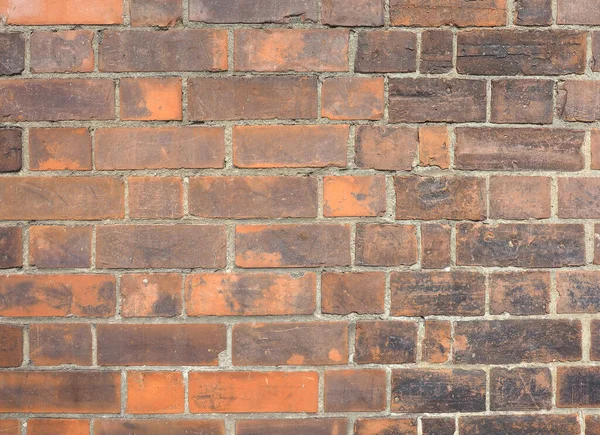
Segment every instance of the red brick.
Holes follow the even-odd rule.
[[[124,317],[172,317],[180,315],[182,310],[182,299],[181,292],[183,281],[180,274],[172,273],[154,273],[148,274],[144,273],[142,274],[126,274],[121,276],[120,284],[121,302],[121,315]]]
[[[358,44],[354,67],[355,72],[375,73],[396,72],[412,72],[416,71],[416,60],[417,54],[415,33],[399,30],[392,30],[390,31],[378,31],[360,32],[358,35]]]
[[[9,32],[5,33],[0,33],[0,55],[4,61],[0,67],[0,75],[10,75],[19,74],[24,70],[25,62],[25,38],[23,33]]]
[[[245,268],[286,267],[304,267],[345,266],[350,264],[350,226],[346,224],[341,225],[325,224],[309,224],[303,225],[283,224],[281,225],[237,225],[236,230],[236,252],[235,261],[237,266]]]
[[[106,366],[115,365],[121,366],[135,365],[158,365],[162,366],[193,365],[213,366],[218,364],[218,354],[226,349],[226,330],[225,325],[219,324],[98,324],[97,328],[98,364]]]
[[[21,135],[22,137],[21,129],[15,128],[7,128],[3,129],[0,129],[0,173],[9,172],[17,172],[21,170],[22,166],[22,150]]]
[[[362,119],[373,120],[381,119],[383,117],[384,105],[384,81],[382,77],[333,77],[324,79],[322,87],[322,116],[329,119],[336,120],[358,120]]]
[[[71,364],[83,366],[87,366],[92,365],[92,333],[89,325],[76,323],[78,324],[31,324],[29,330],[29,348],[31,363],[37,366],[57,366],[63,364]]]
[[[557,20],[557,24],[569,24],[592,25],[600,25],[600,11],[595,7],[597,6],[593,1],[587,0],[558,0]]]
[[[324,216],[332,217],[355,216],[380,216],[384,214],[386,210],[386,181],[384,176],[378,175],[373,176],[327,176],[323,178],[323,212]]]
[[[399,419],[395,418],[383,419],[367,419],[361,418],[356,421],[354,428],[354,435],[382,435],[386,434],[403,435],[417,435],[417,421],[410,419]]]
[[[0,324],[0,367],[17,367],[21,365],[23,360],[23,330],[21,326],[17,326]],[[2,428],[0,425],[0,434]]]
[[[527,271],[523,272],[493,273],[489,276],[490,300],[490,313],[497,315],[507,313],[513,315],[540,315],[549,313],[550,303],[550,272]]]
[[[124,78],[120,79],[120,105],[121,119],[126,120],[182,120],[182,78],[166,78]]]
[[[131,435],[132,433],[141,434],[179,435],[183,434],[214,435],[225,435],[224,421],[220,420],[200,420],[186,419],[178,420],[170,419],[162,420],[144,419],[127,420],[107,419],[100,419],[94,420],[94,435]]]
[[[419,127],[419,162],[420,166],[436,166],[442,169],[448,169],[450,165],[450,139],[448,133],[447,127],[428,127]]]
[[[600,205],[598,202],[598,195],[600,195],[600,179],[594,178],[558,178],[558,216],[561,218],[583,218],[587,219],[600,218]]]
[[[210,218],[274,218],[297,217],[316,217],[318,204],[317,193],[317,179],[312,177],[244,176],[227,177],[223,176],[190,177],[189,192],[189,211],[191,215]]]
[[[492,81],[491,107],[491,122],[496,123],[541,124],[551,124],[553,120],[553,112],[554,104],[553,100],[554,88],[554,82],[550,80],[524,79],[506,79]]]
[[[21,422],[18,420],[0,420],[0,430],[3,435],[21,435]],[[33,420],[28,420],[31,421]]]
[[[600,32],[592,32],[592,55],[591,66],[592,70],[596,72],[600,71]]]
[[[596,224],[595,226],[594,224],[594,264],[600,264],[600,225]]]
[[[515,4],[514,19],[514,23],[518,25],[535,26],[541,26],[550,25],[552,22],[552,0],[517,0]]]
[[[427,30],[421,33],[421,59],[419,68],[421,73],[437,74],[444,73],[451,71],[453,67],[453,48],[454,44],[453,39],[453,33],[449,30]]]
[[[105,371],[74,371],[70,372],[32,371],[0,372],[0,412],[41,413],[120,413],[120,373]]]
[[[552,409],[552,376],[549,368],[515,368],[510,370],[502,368],[494,368],[491,372],[490,380],[491,398],[491,409],[505,411],[537,410]]]
[[[19,227],[0,227],[0,269],[5,269],[17,267],[21,267],[23,265],[22,250],[22,229]]]
[[[562,120],[569,121],[593,122],[600,119],[600,103],[594,97],[600,90],[600,81],[584,80],[568,80],[559,83],[557,105],[557,113]]]
[[[506,22],[506,0],[485,0],[476,2],[457,0],[429,0],[425,6],[420,0],[390,0],[390,15],[392,26],[427,26],[436,27],[448,25],[453,25],[458,27],[479,26],[504,26]]]
[[[350,26],[383,26],[384,22],[384,2],[380,0],[322,0],[322,22],[329,25]]]
[[[345,370],[326,371],[324,377],[324,406],[325,412],[337,412],[382,411],[385,409],[387,400],[386,395],[386,374],[384,370],[357,370],[349,369]]]
[[[263,366],[300,365],[335,365],[348,363],[348,322],[300,322],[272,323],[266,323],[238,324],[233,326],[232,351],[233,364],[239,366]]]
[[[226,243],[225,230],[224,226],[202,225],[104,225],[97,227],[96,258],[96,265],[100,268],[219,268],[226,266]]]
[[[29,419],[27,422],[27,431],[28,435],[89,435],[90,431],[90,423],[88,420],[68,419],[49,419]]]
[[[584,366],[580,367],[559,367],[557,372],[558,376],[557,387],[557,407],[562,408],[596,408],[600,407],[600,397],[599,390],[597,386],[600,381],[600,367],[588,367]]]
[[[466,433],[472,435],[503,435],[509,433],[513,435],[517,435],[553,433],[564,435],[577,435],[581,434],[577,415],[553,415],[549,414],[543,415],[501,415],[460,417],[459,422],[459,427],[460,433]]]
[[[591,132],[591,169],[600,169],[600,129],[593,129]]]
[[[199,21],[211,23],[288,23],[298,20],[302,22],[307,21],[316,22],[318,17],[318,0],[250,0],[227,0],[224,4],[223,0],[191,0],[189,16],[191,21]]]
[[[206,127],[162,127],[160,128],[102,128],[97,130],[95,134],[95,162],[97,170],[141,169],[220,168],[224,167],[225,150],[224,128]],[[126,142],[127,147],[122,146]]]
[[[29,0],[0,0],[0,15],[7,24],[20,25],[83,24],[119,24],[123,22],[123,4],[121,0],[64,0],[58,9],[53,0],[37,0],[34,7]]]
[[[293,435],[329,435],[342,434],[346,431],[347,423],[345,419],[296,419],[274,420],[262,420],[238,420],[236,423],[236,435],[278,435],[282,434]]]
[[[415,363],[417,351],[417,326],[415,322],[399,321],[372,321],[370,322],[357,322],[356,327],[354,362],[361,364],[392,364]]]
[[[197,413],[238,413],[303,412],[316,413],[318,408],[318,372],[190,372],[189,377],[189,400],[190,412]]]
[[[109,317],[115,314],[116,297],[115,280],[114,276],[96,274],[92,275],[0,275],[0,315],[8,317],[65,317],[69,316],[88,317]]]
[[[600,416],[596,415],[586,415],[585,419],[586,435],[594,435],[600,433]]]
[[[131,0],[129,5],[130,11],[130,20],[132,26],[157,26],[166,27],[173,26],[182,21],[182,17],[183,13],[181,0]]]
[[[175,219],[183,217],[183,186],[181,178],[175,177],[129,177],[128,184],[129,215],[133,218],[159,218]]]
[[[418,144],[417,130],[412,127],[364,126],[359,126],[356,131],[356,163],[358,167],[364,168],[384,170],[410,170],[413,166]]]
[[[129,371],[127,374],[127,395],[126,412],[133,414],[178,414],[184,412],[184,396],[185,396],[183,376],[181,372],[165,372]]]
[[[35,79],[0,80],[0,118],[4,121],[50,121],[73,120],[109,120],[115,118],[115,86],[113,80],[96,78],[92,79]]]
[[[441,224],[431,223],[431,224],[421,224],[421,266],[425,269],[440,269],[450,266],[451,256],[451,227],[446,224]]]
[[[314,273],[294,274],[244,273],[212,273],[206,274],[187,275],[185,287],[186,308],[188,316],[218,315],[223,316],[312,314],[316,306],[316,278]]]
[[[29,168],[32,170],[92,170],[92,152],[91,137],[88,128],[31,128],[29,131]]]
[[[388,266],[411,265],[417,263],[417,247],[416,228],[411,225],[377,224],[359,224],[356,230],[356,263],[360,265],[371,266]]]
[[[322,312],[328,314],[350,314],[354,312],[361,314],[379,314],[384,313],[385,274],[378,272],[346,273],[340,273],[326,272],[322,274],[321,292],[322,296],[321,307]]]
[[[576,271],[561,271],[556,274],[556,290],[558,294],[557,309],[557,313],[595,313],[600,312],[600,271],[594,271],[578,270]]]
[[[337,166],[342,167],[347,165],[347,147],[349,132],[349,127],[345,125],[257,125],[255,126],[233,126],[233,162],[236,167],[243,168],[313,167]]]
[[[349,34],[347,30],[331,29],[324,30],[314,29],[239,29],[234,32],[235,43],[234,62],[236,71],[270,71],[274,72],[283,71],[348,71],[348,54]]]
[[[88,226],[67,227],[63,226],[30,226],[29,264],[41,268],[89,268],[91,264],[92,227]]]
[[[67,31],[52,32],[44,31],[36,31],[31,34],[30,41],[30,63],[31,71],[35,73],[93,72],[95,59],[92,44],[94,37],[94,32],[90,30],[69,30]]]
[[[425,333],[422,344],[422,360],[431,363],[443,363],[447,362],[450,356],[451,338],[451,322],[434,320],[425,320]]]
[[[510,219],[525,219],[534,218],[538,219],[549,218],[551,214],[551,179],[547,177],[521,176],[496,176],[490,178],[489,185],[489,210],[491,218]]]
[[[227,31],[223,29],[176,29],[167,31],[147,30],[107,30],[103,32],[103,38],[98,48],[99,56],[99,70],[109,72],[141,71],[146,72],[179,71],[219,71],[227,69]]]

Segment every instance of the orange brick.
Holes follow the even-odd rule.
[[[181,78],[126,78],[120,80],[120,94],[121,116],[123,120],[182,120],[182,83]]]
[[[358,120],[362,119],[371,120],[377,120],[383,118],[384,102],[384,80],[380,77],[367,77],[339,78],[328,78],[324,80],[322,88],[322,116],[334,120]]]
[[[59,8],[54,0],[35,0],[35,4],[28,0],[0,0],[0,15],[5,19],[7,24],[20,25],[78,24],[118,24],[123,22],[123,0],[62,0]]]
[[[89,435],[90,431],[90,423],[88,420],[68,419],[29,419],[27,423],[27,435]]]
[[[146,273],[142,274],[127,274],[121,276],[120,289],[122,300],[121,315],[124,317],[171,317],[181,315],[182,305],[181,289],[182,287],[182,278],[180,274],[171,273],[159,274]]]
[[[32,128],[29,132],[29,166],[31,170],[92,170],[92,147],[90,134],[88,128]]]
[[[450,145],[448,135],[447,127],[421,127],[419,130],[419,158],[421,166],[437,166],[443,169],[447,169],[450,164]]]
[[[325,216],[380,216],[384,214],[386,210],[386,181],[384,176],[329,176],[323,178],[324,202],[324,210],[323,212]]]
[[[127,373],[127,401],[126,412],[134,414],[171,414],[182,413],[184,410],[184,387],[183,376],[181,372],[155,372],[133,371]]]

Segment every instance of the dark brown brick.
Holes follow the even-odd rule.
[[[487,75],[546,75],[583,74],[586,66],[586,36],[584,32],[568,30],[529,30],[519,31],[504,29],[500,30],[492,29],[490,30],[472,30],[459,32],[458,39],[457,71],[464,74]]]
[[[31,128],[29,131],[29,168],[32,170],[92,170],[92,144],[90,132],[87,128]]]
[[[534,218],[538,219],[549,218],[551,215],[551,177],[521,176],[496,176],[490,178],[489,185],[489,212],[491,218],[510,219],[525,219]]]
[[[347,423],[345,419],[287,419],[283,420],[238,420],[236,423],[236,435],[279,435],[283,434],[290,435],[332,435],[341,434],[346,431]]]
[[[359,126],[356,131],[356,163],[358,167],[364,168],[384,170],[409,170],[413,167],[418,145],[418,140],[417,129],[413,127],[365,126]]]
[[[581,325],[579,321],[566,320],[528,319],[518,320],[471,321],[459,321],[454,324],[454,361],[463,364],[513,364],[525,362],[545,363],[559,361],[576,361],[580,359],[582,354],[581,335]]]
[[[421,224],[421,266],[425,269],[440,269],[450,266],[451,258],[451,227],[446,224],[441,224],[431,223],[431,224]]]
[[[383,418],[376,419],[372,418],[366,419],[361,418],[356,420],[354,428],[354,435],[417,435],[417,422],[411,419]]]
[[[21,129],[8,128],[6,129],[0,129],[0,173],[7,172],[16,172],[21,170],[22,166],[22,154]]]
[[[449,30],[424,30],[421,35],[421,59],[419,68],[421,73],[438,74],[449,72],[453,67],[453,33]]]
[[[479,273],[461,271],[443,272],[393,272],[391,276],[391,313],[396,316],[413,316],[446,315],[458,316],[479,315],[484,314],[485,296],[485,277]]]
[[[202,225],[104,225],[97,227],[96,264],[99,268],[185,268],[220,268],[226,265],[226,241],[225,230],[224,226]]]
[[[415,322],[401,321],[372,321],[370,322],[357,322],[356,327],[356,337],[354,357],[354,361],[359,364],[392,364],[415,363],[417,350],[417,326]]]
[[[357,370],[349,369],[345,370],[326,371],[324,375],[324,406],[325,412],[334,412],[383,411],[386,406],[386,375],[384,370]]]
[[[157,218],[174,219],[183,217],[183,194],[184,190],[182,179],[178,177],[152,177],[128,177],[128,186],[129,214],[130,218]]]
[[[218,354],[226,349],[226,330],[225,325],[217,324],[101,324],[97,326],[98,354],[98,365],[161,365],[169,366],[192,365],[201,365],[212,366],[218,364]]]
[[[455,435],[456,426],[455,419],[451,418],[421,418],[422,434],[425,435]]]
[[[591,271],[579,270],[577,271],[559,271],[556,276],[556,289],[558,293],[557,310],[558,313],[595,313],[600,312],[600,271]]]
[[[327,365],[346,364],[348,360],[348,324],[344,322],[312,322],[239,324],[233,326],[232,351],[233,365],[260,366],[267,365],[271,366],[288,365]]]
[[[590,333],[591,337],[590,339],[591,345],[590,356],[591,360],[596,361],[600,361],[600,321],[593,319],[590,323]]]
[[[30,226],[29,264],[41,268],[83,268],[90,267],[91,263],[92,233],[92,226],[86,226],[68,227],[64,226]]]
[[[567,80],[559,83],[558,89],[557,106],[557,113],[561,119],[568,121],[592,122],[600,120],[600,102],[593,97],[600,91],[600,81],[584,80]]]
[[[29,330],[29,335],[30,357],[32,363],[37,366],[55,366],[63,364],[71,364],[87,366],[92,364],[92,334],[90,325],[84,324],[31,324]]]
[[[416,59],[417,55],[416,44],[416,33],[399,30],[381,31],[363,31],[358,34],[358,43],[354,69],[357,72],[373,73],[398,72],[412,72],[416,71]]]
[[[103,32],[103,37],[98,48],[99,56],[99,70],[110,72],[142,71],[146,72],[177,71],[218,71],[227,69],[227,31],[223,29],[177,29],[168,31],[145,30],[107,30]]]
[[[577,130],[544,129],[536,128],[480,128],[460,127],[455,130],[456,135],[455,154],[455,167],[464,170],[543,170],[576,171],[584,168],[584,160],[581,150],[584,142],[585,132]]]
[[[460,417],[459,422],[459,427],[460,433],[472,435],[503,435],[507,434],[516,435],[556,434],[567,435],[580,435],[580,426],[576,415],[546,415],[501,415]]]
[[[2,58],[2,62],[0,65],[0,75],[10,75],[19,74],[24,70],[25,60],[25,36],[21,33],[9,32],[11,33],[0,33],[0,57]]]
[[[594,264],[600,264],[600,225],[596,224],[595,226],[594,224]]]
[[[322,274],[322,287],[321,292],[322,296],[321,309],[323,313],[330,314],[349,314],[354,312],[358,314],[381,314],[384,310],[385,276],[382,272],[342,273],[326,272]]]
[[[560,408],[596,408],[600,407],[600,367],[559,367],[557,374],[558,378],[557,385],[557,406]]]
[[[384,0],[322,0],[322,22],[329,25],[350,26],[384,26]]]
[[[297,21],[307,21],[316,22],[318,18],[318,0],[225,0],[191,0],[189,16],[191,21],[199,21],[211,23],[287,23]]]
[[[411,225],[377,224],[359,224],[356,230],[356,263],[360,265],[373,266],[389,266],[410,265],[415,264],[418,260],[417,247],[416,228]]]
[[[515,4],[514,19],[514,24],[529,26],[544,26],[552,24],[552,0],[517,0]]]
[[[456,0],[442,1],[438,0],[428,1],[425,6],[421,0],[390,0],[390,15],[392,26],[427,26],[431,27],[450,26],[464,27],[471,26],[502,26],[506,24],[506,0],[490,0],[474,1]]]
[[[431,363],[444,363],[448,361],[450,353],[451,341],[451,324],[449,321],[435,320],[425,320],[425,333],[422,344],[422,360]]]
[[[502,368],[493,368],[490,376],[491,402],[491,410],[498,411],[543,410],[552,408],[552,377],[549,368],[515,368],[510,370]]]
[[[480,80],[429,78],[391,78],[389,82],[389,119],[391,123],[412,122],[470,122],[485,121],[486,115],[486,86],[484,81]]]
[[[131,26],[158,26],[167,27],[175,25],[182,20],[182,0],[131,0],[129,5],[130,11]]]
[[[96,419],[94,422],[94,435],[132,435],[132,432],[136,434],[143,435],[159,434],[163,435],[225,435],[224,421],[220,420],[194,420],[186,419],[178,420],[170,419],[166,420],[148,419],[125,420],[111,419]]]
[[[219,120],[262,119],[304,119],[317,118],[317,77],[290,76],[276,76],[200,78],[193,78],[188,80],[188,107],[190,120],[198,121]]]
[[[21,365],[23,360],[23,331],[21,326],[11,325],[4,325],[0,324],[0,367],[17,367]],[[0,430],[2,429],[0,425]]]
[[[528,271],[524,272],[492,273],[489,278],[490,298],[490,313],[498,315],[505,313],[513,315],[527,315],[546,314],[549,312],[550,300],[550,276],[549,272]]]
[[[596,178],[558,178],[558,216],[561,218],[580,218],[587,219],[600,218],[600,205],[597,200],[600,194],[600,179]]]
[[[68,72],[92,72],[94,68],[94,53],[92,45],[94,37],[94,32],[90,30],[70,30],[66,31],[53,32],[45,31],[36,31],[31,34],[30,43],[31,70],[35,73]]]
[[[492,81],[491,108],[491,122],[496,123],[541,124],[551,124],[553,120],[553,105],[554,81],[548,80],[526,79],[504,79]]]
[[[9,268],[20,267],[23,265],[22,250],[22,231],[21,227],[0,227],[0,269],[5,269]]]
[[[495,225],[460,223],[457,227],[457,242],[456,252],[458,265],[469,265],[530,267],[534,268],[545,267],[555,267],[581,265],[585,263],[584,229],[582,225],[572,224],[549,224],[545,225],[527,224],[499,224]]]
[[[412,176],[394,177],[394,183],[396,195],[396,219],[410,220],[414,219],[431,220],[449,219],[456,220],[483,220],[486,216],[486,184],[484,178],[457,176],[429,177]]]
[[[485,372],[481,370],[456,370],[444,369],[440,370],[426,369],[398,369],[392,371],[392,399],[391,408],[392,412],[424,412],[428,413],[453,412],[467,412],[484,411],[486,406],[485,390],[486,378]]]

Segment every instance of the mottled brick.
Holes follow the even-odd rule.
[[[183,283],[181,275],[174,273],[142,273],[140,274],[126,274],[121,276],[120,283],[121,305],[121,315],[124,317],[171,317],[178,316],[182,310],[182,300],[181,291]]]
[[[329,25],[348,26],[383,26],[384,22],[384,0],[322,0],[322,22]]]
[[[449,30],[424,30],[421,35],[421,57],[419,69],[421,73],[436,74],[446,73],[452,70],[453,66],[453,33]]]
[[[83,366],[87,366],[92,365],[92,334],[90,325],[84,324],[31,324],[29,330],[29,353],[32,364],[39,366],[55,366],[63,364],[71,364]]]
[[[369,73],[402,72],[412,72],[416,71],[416,60],[417,56],[416,41],[416,34],[414,33],[401,30],[392,30],[390,31],[366,31],[358,33],[357,51],[355,59],[354,70],[357,72]]]
[[[514,19],[515,24],[530,26],[546,26],[552,24],[552,0],[517,0],[515,4]]]
[[[385,170],[409,170],[413,167],[418,145],[417,129],[412,127],[368,126],[359,126],[356,131],[356,163],[358,167],[363,168]]]
[[[181,178],[175,177],[129,177],[128,183],[129,216],[132,218],[157,218],[176,219],[183,217],[183,186]]]
[[[547,414],[541,415],[537,415],[504,415],[460,417],[459,422],[459,427],[460,433],[466,433],[472,435],[503,435],[509,433],[512,435],[528,435],[552,433],[568,435],[580,435],[580,428],[577,415],[555,415]]]
[[[182,0],[131,0],[129,4],[131,26],[155,26],[168,27],[173,26],[182,20]]]
[[[417,247],[416,228],[411,225],[377,224],[358,224],[356,231],[356,263],[360,265],[371,266],[394,266],[415,264],[417,261]]]
[[[431,363],[444,363],[448,361],[450,355],[451,339],[451,322],[434,320],[425,320],[425,333],[422,344],[422,360]]]
[[[371,120],[375,120],[383,118],[384,105],[384,81],[382,77],[331,77],[324,79],[322,87],[322,116],[329,119],[336,120],[358,120],[362,119]]]
[[[236,435],[279,435],[283,433],[290,435],[324,435],[341,434],[346,430],[347,424],[346,420],[341,418],[331,419],[323,419],[308,419],[260,420],[238,420],[236,423]]]
[[[37,73],[92,72],[94,68],[95,57],[92,45],[94,37],[94,32],[90,30],[70,30],[56,32],[36,31],[31,34],[30,41],[30,65],[32,72]]]
[[[361,364],[395,364],[412,363],[416,362],[417,344],[417,326],[415,322],[399,321],[374,321],[369,322],[357,322],[355,343],[354,362]]]
[[[489,185],[489,209],[490,217],[496,219],[528,219],[533,218],[538,219],[549,218],[551,215],[551,178],[547,177],[523,176],[495,176],[490,178]]]
[[[592,122],[600,120],[600,102],[596,100],[595,96],[600,90],[600,81],[586,80],[566,80],[559,83],[557,99],[557,113],[560,118],[566,121]]]
[[[442,169],[448,169],[450,165],[450,140],[447,127],[442,126],[440,127],[419,127],[419,166],[436,166]]]
[[[406,419],[390,418],[386,419],[382,418],[377,419],[371,418],[360,418],[356,420],[354,428],[354,435],[381,435],[385,434],[402,435],[417,435],[417,421],[410,419]]]
[[[0,324],[0,367],[4,368],[7,367],[17,367],[21,365],[23,360],[23,330],[21,326],[4,324]],[[3,428],[0,425],[0,430]]]
[[[517,368],[511,369],[495,368],[491,370],[490,379],[490,402],[491,410],[498,411],[515,411],[552,409],[552,377],[549,368]]]
[[[385,176],[327,176],[323,178],[323,212],[324,216],[336,217],[351,216],[380,216],[384,214],[386,210],[386,183]]]
[[[29,236],[30,240],[29,251],[29,264],[41,268],[85,268],[91,266],[92,232],[92,227],[88,226],[78,226],[74,227],[58,226],[31,226]]]
[[[460,27],[475,26],[503,26],[506,22],[506,0],[484,0],[480,1],[452,0],[443,1],[439,0],[428,0],[425,4],[420,0],[390,0],[390,18],[393,26],[426,26],[435,27],[449,25]]]
[[[454,418],[421,418],[422,435],[454,435],[456,428],[456,423]]]
[[[350,369],[346,370],[338,370],[326,371],[324,377],[324,408],[326,412],[384,411],[386,404],[386,378],[385,371],[381,370],[357,370]]]
[[[181,78],[175,78],[120,78],[120,112],[122,120],[137,120],[139,121],[150,120],[160,121],[177,120],[182,120],[182,82]]]
[[[0,227],[0,269],[6,269],[16,267],[20,267],[23,265],[22,250],[22,231],[21,227]]]
[[[557,373],[557,396],[556,403],[559,408],[596,408],[600,407],[600,367],[588,367],[584,366],[576,367],[559,367]]]
[[[318,0],[225,0],[190,0],[190,6],[189,17],[191,21],[200,21],[210,23],[287,23],[296,21],[307,22],[316,22],[318,17]]]
[[[10,75],[19,74],[24,70],[25,62],[25,38],[22,33],[10,32],[5,33],[0,33],[0,56],[2,59],[2,63],[0,66],[0,75]]]
[[[17,172],[21,170],[22,166],[22,157],[21,130],[16,128],[5,128],[0,130],[0,173],[9,172]]]
[[[439,269],[449,267],[451,262],[451,227],[446,224],[427,223],[421,225],[421,266],[425,269]]]
[[[547,272],[528,271],[522,272],[492,273],[489,278],[490,298],[490,313],[498,315],[505,313],[513,315],[535,315],[548,314],[550,307],[550,274]]]
[[[322,313],[333,314],[349,314],[355,312],[359,314],[381,314],[384,310],[385,274],[377,272],[344,273],[326,272],[322,274],[321,293],[322,297],[321,306]]]
[[[556,291],[558,292],[557,309],[557,313],[595,313],[600,312],[600,271],[591,271],[579,270],[577,271],[559,271],[556,275]]]
[[[92,170],[92,151],[91,136],[88,128],[31,128],[29,131],[29,169],[34,170]]]
[[[554,82],[550,80],[524,79],[506,79],[492,81],[491,107],[491,122],[496,123],[541,124],[551,124],[553,120],[553,112],[554,104],[553,100],[554,88]]]

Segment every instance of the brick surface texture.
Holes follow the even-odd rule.
[[[0,435],[600,435],[600,0],[0,0]]]

